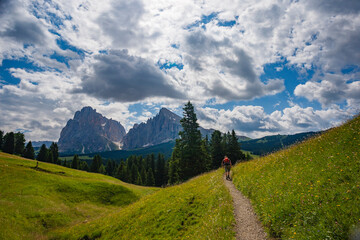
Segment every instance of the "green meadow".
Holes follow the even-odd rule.
[[[42,162],[35,168],[36,162],[0,152],[0,239],[47,239],[51,232],[60,228],[67,228],[73,225],[97,219],[121,209],[158,190],[158,188],[149,188],[141,187],[124,183],[116,179],[103,175],[84,172]]]
[[[341,126],[328,130],[324,134],[316,136],[305,142],[262,158],[237,165],[234,169],[234,184],[245,195],[250,198],[257,213],[271,237],[282,239],[348,239],[350,233],[360,226],[360,116]]]

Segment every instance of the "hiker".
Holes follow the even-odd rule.
[[[232,164],[231,165],[231,160],[225,155],[223,160],[222,162],[222,166],[224,166],[225,167],[226,177],[227,180],[231,180],[230,177],[230,171]]]

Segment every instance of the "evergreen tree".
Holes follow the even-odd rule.
[[[23,133],[19,132],[14,134],[14,154],[22,155],[25,149],[25,138]]]
[[[155,184],[155,180],[152,168],[151,167],[148,171],[147,175],[145,176],[147,177],[146,180],[146,186],[154,186]]]
[[[215,130],[212,134],[210,142],[210,152],[212,163],[212,169],[216,169],[220,167],[221,166],[221,162],[224,156],[225,155],[224,150],[222,143],[221,131]]]
[[[181,152],[182,154],[181,148],[180,139],[176,139],[176,141],[174,149],[172,153],[171,159],[169,163],[169,171],[168,178],[169,184],[175,184],[181,181],[180,174],[181,176],[181,170],[179,162],[181,161]]]
[[[101,156],[97,154],[98,155],[95,155],[92,161],[92,163],[90,169],[91,172],[98,173],[100,172],[100,168],[102,165],[102,161]]]
[[[106,169],[106,174],[110,176],[114,176],[115,172],[117,165],[116,167],[116,162],[110,159],[107,162],[105,169]]]
[[[142,184],[145,185],[146,185],[147,173],[144,166],[145,165],[141,166],[140,175],[142,180]]]
[[[36,159],[39,161],[46,162],[48,159],[48,155],[49,153],[47,148],[45,144],[42,144],[42,145]]]
[[[137,178],[135,182],[136,185],[143,185],[143,182],[141,176],[139,172],[137,172]]]
[[[32,145],[32,143],[33,142],[29,141],[26,146],[25,149],[23,156],[24,157],[30,159],[35,159],[35,154],[34,149]]]
[[[165,173],[166,175],[165,168],[165,160],[163,155],[159,153],[158,156],[156,164],[155,177],[155,185],[157,186],[161,186],[165,183]]]
[[[46,162],[51,163],[55,162],[53,160],[53,156],[49,149],[48,148],[48,152]]]
[[[80,160],[78,155],[76,154],[75,154],[72,161],[71,166],[71,168],[76,169],[80,169]]]
[[[14,149],[15,145],[14,140],[14,133],[12,132],[8,132],[10,133],[6,133],[4,137],[3,150],[3,152],[7,153],[12,154],[14,153]]]
[[[86,161],[81,161],[80,165],[80,169],[84,171],[88,171],[87,172],[90,170],[89,166]]]
[[[52,143],[49,149],[51,156],[52,154],[52,159],[53,163],[58,164],[60,165],[59,160],[58,146],[57,143],[53,142]]]
[[[106,175],[104,174],[106,174],[106,170],[104,165],[102,163],[99,169],[99,173]]]
[[[203,154],[201,150],[201,134],[199,129],[199,125],[197,122],[197,118],[194,109],[193,105],[189,101],[183,109],[183,117],[180,122],[184,130],[179,132],[180,138],[179,142],[181,147],[182,155],[179,162],[180,174],[181,181],[186,180],[196,175],[205,171],[205,165],[200,161],[204,161]]]
[[[228,156],[232,162],[234,164],[235,164],[237,160],[243,161],[245,159],[245,155],[242,152],[240,148],[240,144],[234,130],[232,130],[232,132],[229,138],[228,149]]]
[[[134,164],[132,164],[130,174],[131,178],[129,179],[131,179],[131,183],[136,183],[137,181],[138,176],[139,172],[137,166]]]
[[[2,150],[3,144],[3,142],[4,132],[0,130],[0,150]]]

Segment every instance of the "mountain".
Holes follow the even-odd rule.
[[[162,108],[159,113],[153,118],[148,119],[146,123],[135,124],[129,131],[123,140],[123,150],[134,149],[154,145],[155,145],[175,139],[178,137],[178,133],[181,129],[180,120],[182,118],[165,108]]]
[[[289,146],[295,143],[303,141],[308,138],[316,134],[318,134],[321,132],[307,132],[303,133],[300,133],[292,135],[276,135],[268,136],[257,139],[253,139],[242,141],[240,139],[241,145],[241,149],[244,150],[249,151],[256,155],[264,155],[277,151],[281,149]]]
[[[69,120],[66,125],[61,131],[60,138],[58,142],[59,152],[66,153],[86,153],[106,151],[117,150],[121,148],[121,143],[126,133],[124,127],[118,122],[112,119],[108,119],[100,114],[90,107],[84,107],[82,110],[75,113],[74,118]]]
[[[165,108],[162,108],[159,113],[153,118],[148,119],[146,123],[136,124],[129,131],[123,140],[123,148],[124,150],[140,148],[156,145],[167,142],[172,141],[179,137],[179,133],[182,129],[180,122],[181,117],[172,112]],[[208,135],[210,139],[211,134],[214,130],[210,129],[206,129],[199,127],[200,132],[204,136]]]

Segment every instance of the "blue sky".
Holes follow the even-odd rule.
[[[214,128],[225,132],[234,129],[238,134],[254,138],[275,134],[287,134],[321,130],[338,125],[360,112],[360,1],[311,0],[295,1],[245,1],[216,0],[199,2],[190,0],[178,1],[105,0],[100,2],[79,0],[70,1],[60,0],[5,0],[0,3],[0,129],[6,131],[23,131],[29,140],[58,140],[61,130],[77,111],[86,106],[91,106],[105,116],[120,121],[128,131],[135,123],[143,122],[157,114],[162,106],[180,115],[184,104],[189,100],[195,105],[200,125],[206,128]]]

